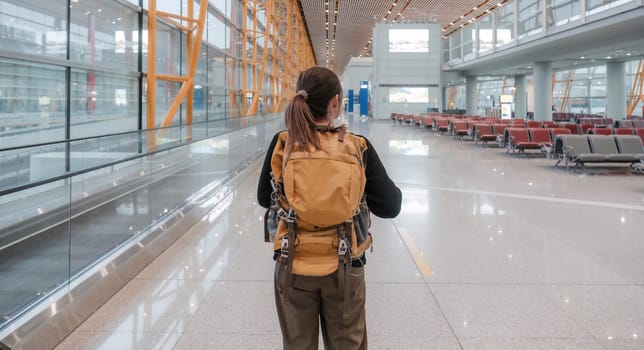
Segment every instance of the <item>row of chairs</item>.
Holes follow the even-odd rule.
[[[615,127],[618,128],[644,128],[644,118],[638,118],[640,119],[619,120],[618,119],[615,123]]]
[[[465,136],[475,136],[475,124],[488,124],[496,126],[497,130],[496,133],[501,134],[504,129],[508,127],[525,128],[552,128],[557,127],[557,124],[551,121],[525,121],[522,119],[500,120],[496,119],[497,120],[452,120],[445,121],[441,119],[437,119],[435,124],[438,131],[442,133],[446,131],[458,138],[461,138]]]
[[[555,140],[554,153],[559,159],[555,165],[556,167],[563,161],[567,168],[569,163],[573,163],[577,166],[584,166],[585,163],[594,162],[609,162],[630,163],[632,167],[641,168],[644,161],[644,148],[642,140],[638,137],[633,135],[558,135]]]
[[[507,143],[507,148],[506,152],[521,153],[528,149],[535,149],[540,150],[549,155],[553,142],[558,135],[569,135],[571,130],[564,128],[507,128],[504,133],[504,138]]]
[[[560,130],[555,123],[545,123],[541,126],[529,127],[525,124],[518,123],[514,124],[499,124],[477,123],[473,123],[469,132],[476,144],[486,144],[491,141],[495,141],[499,146],[504,147],[508,142],[508,129],[540,129],[544,130],[548,133],[553,129]]]
[[[579,119],[597,118],[601,118],[603,116],[591,114],[566,113],[564,112],[554,112],[553,111],[552,116],[553,121],[566,122],[571,121],[575,121],[575,122]]]
[[[597,119],[595,124],[582,121],[581,123],[562,123],[531,121],[519,119],[503,120],[496,118],[454,116],[437,113],[428,113],[417,116],[405,117],[392,116],[393,120],[413,122],[418,125],[429,127],[441,133],[448,133],[457,138],[464,139],[467,135],[478,144],[485,144],[493,140],[501,147],[507,147],[506,153],[526,153],[526,150],[540,150],[548,156],[552,154],[558,157],[557,166],[563,161],[567,167],[570,162],[582,166],[587,162],[629,162],[633,169],[644,172],[644,128],[624,128],[602,127]]]
[[[614,121],[612,118],[596,117],[589,117],[583,116],[585,117],[578,117],[575,119],[576,123],[581,124],[586,124],[598,126],[604,126],[604,127],[613,125]]]

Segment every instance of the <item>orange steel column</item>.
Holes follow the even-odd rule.
[[[246,104],[247,83],[248,79],[247,71],[248,61],[248,0],[241,0],[242,6],[242,29],[241,27],[242,37],[241,39],[242,43],[242,59],[241,66],[242,64],[241,75],[241,109],[240,114],[245,116],[247,111]]]
[[[146,101],[147,105],[146,118],[146,129],[150,130],[155,128],[156,84],[155,80],[156,64],[156,23],[157,19],[156,0],[149,0],[148,19],[148,62],[147,69],[148,69],[146,82],[147,84]],[[156,139],[154,131],[146,131],[146,142],[148,151],[156,148]]]
[[[644,60],[640,60],[638,64],[637,72],[635,74],[630,96],[629,97],[627,107],[627,117],[632,116],[635,110],[640,102],[644,103]],[[644,115],[644,109],[643,112]]]
[[[292,34],[295,17],[293,16],[295,3],[293,1],[289,1],[286,5],[286,32],[284,44],[284,64],[283,71],[281,75],[281,87],[278,98],[277,111],[280,111],[285,105],[286,95],[291,93],[292,68],[293,46],[293,38]]]
[[[271,25],[272,7],[273,2],[270,0],[264,3],[265,15],[266,18],[263,35],[257,31],[257,12],[255,12],[254,21],[254,43],[253,58],[255,62],[255,66],[253,68],[253,82],[252,80],[253,88],[253,96],[250,107],[246,115],[256,115],[258,112],[258,105],[262,90],[263,82],[267,68],[268,60],[269,44],[268,46]],[[258,52],[257,45],[257,38],[263,36],[263,44],[261,67],[258,72],[258,65],[257,56]],[[255,2],[255,10],[257,10],[259,4]]]
[[[187,95],[186,114],[186,124],[192,124],[193,113],[194,91],[194,76],[192,76],[193,82],[189,86]],[[188,33],[187,37],[187,52],[192,52],[194,45],[200,48],[202,42],[198,41],[197,42],[193,41],[193,36]],[[193,18],[194,7],[194,3],[192,0],[188,0],[187,15],[188,18]],[[198,48],[197,52],[201,51]],[[207,8],[207,1],[206,6]],[[190,136],[191,139],[191,133]]]
[[[188,2],[188,16],[182,16],[156,10],[157,0],[149,0],[148,18],[148,62],[147,83],[148,87],[147,94],[147,120],[146,127],[153,130],[156,126],[155,117],[155,85],[157,79],[164,80],[182,82],[182,86],[171,104],[164,120],[161,124],[162,128],[170,125],[183,99],[189,96],[186,102],[187,118],[187,124],[192,124],[192,116],[194,77],[198,61],[208,5],[200,7],[198,20],[193,18],[193,1]],[[161,18],[187,34],[187,50],[186,54],[188,66],[186,75],[156,74],[156,24],[157,18]],[[157,148],[156,136],[149,132],[148,149]],[[160,129],[158,137],[163,136],[164,130]],[[185,21],[188,25],[183,25],[180,21]]]
[[[574,69],[570,69],[568,73],[568,77],[566,81],[566,86],[562,100],[562,103],[560,107],[559,112],[564,112],[566,106],[568,102],[570,92],[570,88],[572,84],[572,78],[574,73]]]

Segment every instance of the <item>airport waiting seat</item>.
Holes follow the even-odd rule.
[[[633,128],[635,127],[632,120],[618,120],[615,122],[615,126],[618,128]]]
[[[615,137],[620,156],[624,156],[624,161],[631,161],[634,163],[644,161],[644,148],[642,140],[638,136],[632,135],[621,135]]]
[[[567,166],[570,162],[583,166],[587,162],[609,162],[630,163],[634,168],[636,164],[644,163],[644,147],[640,138],[634,135],[558,135],[555,144],[555,153],[560,155],[559,159],[555,165],[556,167],[563,160]]]
[[[434,128],[441,134],[444,132],[448,132],[449,130],[449,119],[445,118],[435,118],[434,123]]]
[[[597,135],[604,135],[604,136],[613,134],[612,129],[608,128],[593,128],[589,130],[588,129],[588,134]]]
[[[603,137],[606,135],[589,135],[588,138],[591,148],[592,153],[604,155],[607,157],[604,161],[608,162],[615,161],[621,162],[622,161],[630,161],[631,156],[620,154],[614,137]],[[639,161],[639,158],[636,160]]]
[[[532,141],[529,134],[528,129],[524,128],[506,128],[508,147],[506,153],[512,151],[513,153],[520,152],[525,152],[526,149],[539,149],[540,147],[539,143]]]
[[[635,129],[633,128],[614,128],[613,131],[615,135],[635,135]]]
[[[476,143],[480,142],[483,144],[487,144],[488,141],[496,141],[496,135],[492,127],[492,124],[482,123],[477,123],[474,128],[475,134],[474,133]]]
[[[579,124],[580,132],[582,134],[586,134],[591,133],[591,129],[592,131],[595,127],[595,125],[587,123],[583,123],[585,124]]]
[[[542,126],[542,123],[538,121],[527,121],[526,124],[527,128],[538,128]]]
[[[435,116],[431,115],[423,115],[422,118],[422,125],[425,127],[429,128],[433,128]]]
[[[561,124],[561,127],[569,129],[571,132],[571,134],[576,135],[580,134],[580,129],[578,124],[574,124],[568,123],[566,124]]]
[[[553,140],[553,143],[557,135],[567,135],[571,134],[571,133],[570,129],[564,128],[550,128],[549,131],[551,136],[551,140]]]
[[[584,165],[585,162],[596,162],[605,161],[608,159],[608,155],[598,154],[593,154],[589,144],[587,135],[558,135],[555,141],[555,155],[559,155],[559,158],[554,167],[556,167],[563,161],[566,166],[570,163],[575,163],[575,165]]]
[[[638,135],[641,139],[644,144],[644,128],[637,128],[635,131],[636,135]]]
[[[537,127],[535,128],[527,128],[530,136],[530,141],[537,143],[541,147],[546,146],[550,147],[552,145],[551,136],[549,130],[547,129]]]
[[[633,120],[631,121],[633,126],[633,128],[644,128],[644,119],[636,119],[638,120]]]
[[[452,128],[453,136],[456,138],[463,138],[463,137],[468,135],[468,124],[466,121],[462,120],[455,120],[453,121],[452,122]]]
[[[543,128],[554,128],[558,127],[558,124],[553,121],[544,121],[540,123]]]

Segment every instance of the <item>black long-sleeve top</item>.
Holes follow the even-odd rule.
[[[366,165],[366,181],[365,192],[368,206],[371,212],[375,215],[382,218],[392,218],[397,216],[401,209],[402,194],[400,190],[389,177],[381,161],[372,144],[364,136],[356,135],[365,139],[367,145],[367,149],[363,158]],[[259,179],[257,194],[258,203],[264,208],[268,208],[272,202],[270,197],[272,190],[270,182],[271,162],[271,157],[278,139],[279,133],[274,136],[268,149],[267,153]]]

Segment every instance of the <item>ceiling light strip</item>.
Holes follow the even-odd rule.
[[[446,38],[450,35],[462,29],[466,26],[492,13],[496,9],[511,1],[512,0],[501,0],[503,1],[488,3],[491,5],[477,15],[471,18],[464,16],[466,15],[460,17],[456,20],[450,23],[449,25],[442,28],[443,33],[447,31],[446,27],[447,28],[454,27],[451,31],[443,34],[443,38]],[[477,10],[483,10],[483,8],[477,7]],[[464,21],[460,25],[456,25],[461,21]]]

